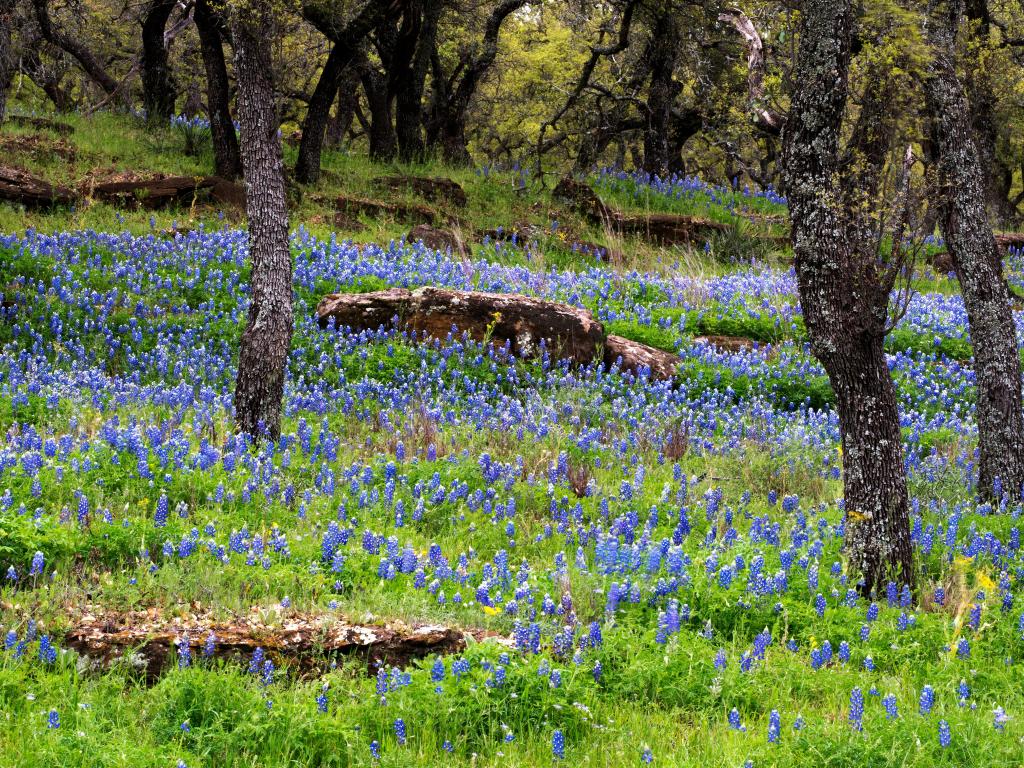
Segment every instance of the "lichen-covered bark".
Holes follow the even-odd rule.
[[[841,192],[840,139],[847,96],[853,15],[850,0],[808,0],[803,7],[793,101],[784,135],[784,175],[792,224],[791,231],[801,305],[813,353],[822,362],[835,392],[842,444],[846,527],[846,551],[852,567],[861,574],[865,593],[889,578],[912,586],[915,580],[909,534],[908,501],[895,392],[882,347],[887,323],[888,287],[877,269],[877,252],[867,252],[859,235],[862,226],[857,214],[844,206]]]
[[[241,430],[257,438],[265,434],[275,439],[279,434],[286,366],[293,326],[292,303],[292,266],[288,238],[288,224],[282,152],[278,132],[279,124],[271,46],[275,30],[274,9],[260,5],[233,14],[231,21],[239,95],[239,113],[251,260],[250,301],[247,323],[241,339],[235,395],[236,423]]]
[[[981,496],[997,500],[1004,493],[1018,501],[1024,481],[1024,418],[1022,414],[1021,373],[1012,311],[1003,279],[1001,257],[987,216],[985,173],[972,130],[969,103],[955,69],[953,15],[957,11],[944,2],[931,3],[927,31],[933,54],[925,87],[943,199],[939,221],[959,282],[969,322],[969,330],[974,355],[980,454],[978,489]]]

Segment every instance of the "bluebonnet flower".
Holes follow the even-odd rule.
[[[48,729],[58,729],[60,726],[60,719],[58,711],[55,709],[51,709],[48,714],[47,719],[47,725]]]
[[[925,685],[922,690],[919,700],[919,708],[920,714],[925,715],[930,713],[934,704],[934,691],[931,685]]]
[[[54,663],[57,658],[57,650],[52,645],[48,635],[43,634],[40,638],[39,645],[39,659],[45,663]]]
[[[882,700],[882,703],[886,711],[886,719],[891,720],[898,718],[898,712],[897,701],[895,695],[891,693],[885,695]]]
[[[45,558],[42,552],[36,551],[31,560],[29,575],[32,577],[37,577],[43,573],[45,566]]]
[[[864,699],[862,690],[857,686],[851,691],[850,698],[850,706],[848,716],[849,721],[856,731],[863,730]]]
[[[772,709],[769,716],[768,733],[767,737],[769,743],[776,743],[779,738],[781,730],[781,719],[778,710]]]
[[[996,730],[1003,733],[1006,724],[1010,718],[1006,713],[1004,707],[1000,706],[993,710],[994,719],[993,720],[993,725]]]
[[[407,737],[406,730],[406,726],[404,720],[401,718],[397,718],[394,722],[394,729],[397,741],[401,745],[405,745]]]
[[[728,721],[731,728],[735,730],[742,731],[746,730],[742,724],[739,711],[735,708],[730,710],[728,717]]]
[[[552,735],[552,754],[555,759],[564,759],[565,753],[565,743],[563,731],[557,728]]]
[[[188,633],[184,633],[178,640],[178,668],[186,668],[191,666],[192,657],[191,654],[190,639]]]
[[[951,741],[951,733],[950,728],[946,720],[940,720],[938,727],[938,733],[940,745],[943,748],[949,748]]]

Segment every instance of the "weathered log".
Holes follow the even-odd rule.
[[[440,177],[388,176],[376,179],[375,185],[394,191],[410,190],[432,203],[436,204],[446,202],[461,208],[467,205],[467,196],[461,185],[449,178]]]
[[[667,213],[658,213],[634,215],[627,215],[619,213],[611,222],[611,226],[617,233],[635,235],[654,242],[666,245],[698,243],[706,241],[713,235],[727,230],[727,225],[699,217]]]
[[[595,224],[605,226],[619,234],[640,236],[650,241],[666,245],[697,243],[705,241],[713,235],[727,230],[727,226],[722,223],[699,217],[669,213],[629,214],[617,210],[604,203],[589,185],[576,181],[570,177],[564,177],[553,190],[553,196],[568,203],[579,213]]]
[[[244,189],[239,185],[216,176],[193,177],[189,176],[177,176],[131,181],[116,181],[97,184],[91,188],[91,194],[96,199],[123,205],[140,206],[150,209],[157,209],[176,202],[192,203],[197,200],[210,200],[234,206],[243,206],[245,199]]]
[[[400,203],[390,203],[342,195],[336,199],[336,211],[349,216],[365,215],[373,218],[385,216],[412,222],[431,224],[435,223],[436,215],[434,210],[424,205]]]
[[[346,327],[355,331],[372,330],[395,323],[399,327],[429,337],[444,339],[454,330],[457,334],[465,333],[477,341],[488,340],[499,347],[508,344],[513,355],[529,357],[539,355],[542,339],[550,357],[584,365],[598,361],[638,375],[646,371],[651,379],[661,380],[674,378],[679,360],[677,355],[617,336],[605,335],[603,327],[587,309],[516,294],[502,294],[426,287],[412,291],[400,288],[368,293],[326,295],[318,304],[316,313],[319,326]]]
[[[615,335],[608,335],[604,342],[604,363],[610,368],[616,364],[623,370],[639,375],[646,372],[651,379],[662,380],[674,378],[680,361],[679,355],[665,351]]]
[[[437,227],[427,224],[419,224],[411,229],[406,238],[407,242],[414,243],[421,241],[429,248],[442,251],[449,250],[456,255],[468,255],[469,250],[466,244],[454,231]]]
[[[20,169],[0,165],[0,199],[20,203],[29,207],[46,207],[56,205],[71,205],[78,197],[74,191],[66,187],[53,185]]]
[[[604,340],[603,328],[588,310],[522,295],[453,290],[426,286],[414,291],[398,288],[363,294],[331,294],[321,299],[316,311],[318,323],[324,328],[332,319],[336,326],[360,330],[374,329],[391,324],[397,316],[399,327],[443,340],[454,328],[478,341],[488,339],[499,346],[508,343],[512,353],[518,356],[534,356],[539,354],[543,339],[550,357],[587,364],[595,359]]]
[[[597,223],[607,222],[615,218],[616,212],[602,201],[589,185],[575,180],[569,175],[560,180],[552,192],[552,197],[569,205],[580,214]]]
[[[430,655],[461,652],[466,646],[466,633],[458,629],[439,625],[410,626],[400,622],[381,624],[351,624],[339,617],[297,615],[285,617],[280,624],[265,624],[256,615],[220,622],[203,615],[167,618],[152,610],[127,613],[87,613],[65,635],[64,644],[98,667],[105,668],[121,660],[138,667],[152,683],[162,670],[176,663],[181,643],[187,642],[193,658],[199,658],[212,631],[214,637],[212,657],[246,663],[258,647],[278,666],[287,665],[302,671],[315,669],[343,656],[353,656],[365,660],[370,671],[382,664],[404,666],[414,659]]]
[[[745,350],[754,346],[755,342],[749,338],[743,337],[719,335],[706,335],[702,336],[694,337],[693,342],[716,347],[721,350],[729,352],[737,352]]]

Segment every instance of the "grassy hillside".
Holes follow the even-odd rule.
[[[329,152],[322,184],[292,192],[295,322],[281,440],[254,445],[233,433],[231,411],[237,343],[247,306],[247,246],[241,212],[201,206],[154,212],[91,204],[39,213],[0,203],[0,719],[0,766],[359,766],[514,765],[857,766],[1018,765],[1024,736],[1024,619],[1020,604],[1020,505],[1008,496],[1000,510],[975,502],[974,389],[965,314],[954,283],[921,265],[914,299],[890,340],[890,364],[899,396],[920,583],[915,595],[890,585],[863,597],[845,559],[839,434],[826,377],[807,349],[793,275],[777,245],[785,205],[772,195],[696,183],[599,173],[588,180],[607,202],[627,212],[679,212],[736,225],[714,241],[669,247],[620,237],[588,223],[519,171],[374,166],[362,159]],[[428,284],[534,295],[589,308],[609,330],[679,354],[680,376],[672,383],[544,359],[515,359],[458,336],[426,342],[390,328],[359,333],[319,329],[311,312],[323,293]],[[207,152],[186,158],[179,132],[150,133],[120,117],[78,118],[67,138],[3,128],[7,161],[66,185],[131,173],[204,174],[213,169]],[[400,242],[411,223],[364,216],[360,231],[331,229],[338,194],[421,204],[423,199],[380,190],[374,180],[395,173],[451,177],[466,189],[466,209],[438,207],[465,232],[529,230],[525,243],[474,237],[465,256]],[[417,656],[334,652],[337,631],[350,623],[372,634],[425,626],[446,628],[461,646]],[[572,246],[582,240],[616,250],[609,263]],[[1007,261],[1010,283],[1024,285],[1024,265],[1016,254]]]

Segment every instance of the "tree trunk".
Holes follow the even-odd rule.
[[[383,76],[364,57],[359,66],[360,77],[370,113],[369,142],[369,155],[372,160],[379,162],[388,162],[394,159],[397,149],[397,142],[392,121],[392,109]]]
[[[656,28],[651,40],[649,52],[650,68],[650,80],[646,105],[647,109],[647,123],[644,130],[644,170],[652,174],[665,174],[671,163],[671,135],[670,124],[673,104],[680,86],[675,82],[674,75],[679,39],[678,29],[673,14],[670,13],[656,20]]]
[[[321,157],[330,115],[330,109],[345,79],[346,68],[358,59],[364,59],[360,47],[371,30],[404,7],[409,0],[382,0],[366,3],[360,12],[344,26],[339,26],[336,15],[326,13],[316,3],[303,4],[303,16],[334,44],[307,108],[307,113],[302,125],[302,135],[295,171],[296,180],[304,184],[313,183],[319,178]],[[390,105],[387,106],[387,118],[390,124]]]
[[[54,109],[59,113],[71,112],[75,107],[71,88],[62,87],[60,76],[44,64],[39,55],[38,49],[39,41],[35,40],[31,48],[29,43],[25,43],[22,52],[22,67],[31,80],[44,92],[54,105]]]
[[[16,59],[12,46],[13,16],[17,0],[0,0],[0,124],[5,119],[7,99],[16,68]]]
[[[426,76],[431,62],[431,56],[435,48],[437,27],[443,4],[440,0],[423,0],[421,12],[422,17],[417,36],[414,54],[409,66],[396,83],[396,134],[400,159],[405,162],[423,161],[425,148],[423,136],[423,95]]]
[[[143,100],[149,122],[156,124],[165,124],[174,113],[176,91],[168,59],[168,52],[164,38],[167,21],[177,4],[177,0],[151,0],[144,13],[142,24],[142,42],[141,75],[143,90]]]
[[[992,80],[991,62],[986,59],[991,50],[990,36],[992,23],[987,0],[968,0],[963,4],[967,17],[974,25],[971,49],[976,56],[964,69],[966,76],[965,88],[967,92],[974,138],[985,182],[985,194],[989,217],[1001,228],[1011,227],[1018,223],[1019,214],[1010,196],[1013,179],[1012,169],[1000,158],[998,151],[999,122],[996,115],[997,98]]]
[[[211,128],[211,137],[217,176],[232,180],[242,175],[242,165],[237,137],[229,106],[230,91],[221,33],[221,21],[210,4],[210,0],[197,0],[194,13],[194,18],[200,42],[202,56],[206,73],[208,111]]]
[[[332,147],[340,146],[353,123],[358,105],[358,95],[357,90],[359,82],[357,73],[354,68],[349,67],[343,76],[338,91],[338,96],[334,115],[329,122],[325,139],[327,146]]]
[[[314,184],[319,179],[322,150],[327,127],[330,117],[330,108],[335,99],[347,65],[352,57],[352,53],[335,44],[328,57],[307,108],[306,116],[302,124],[302,136],[295,168],[295,177],[298,182],[304,184]]]
[[[239,121],[241,126],[250,256],[252,266],[248,320],[241,339],[235,395],[235,418],[239,429],[257,438],[265,434],[274,440],[279,436],[284,385],[293,324],[292,303],[292,273],[282,151],[278,132],[279,124],[271,46],[275,31],[274,13],[269,4],[261,4],[233,14],[232,31],[239,96]]]
[[[844,209],[839,145],[847,99],[853,16],[850,0],[807,0],[803,6],[793,99],[785,132],[784,167],[800,301],[813,353],[823,364],[835,393],[842,442],[845,509],[845,547],[852,566],[863,577],[863,591],[867,594],[890,577],[912,586],[915,580],[910,539],[907,490],[903,466],[902,441],[894,389],[882,348],[887,324],[889,287],[878,274],[877,253],[864,249],[857,216]]]
[[[435,95],[436,128],[431,132],[441,147],[443,157],[448,164],[469,165],[471,161],[466,134],[466,118],[472,100],[480,83],[492,66],[496,58],[501,27],[510,15],[526,5],[527,0],[502,0],[493,9],[487,20],[479,54],[474,58],[467,58],[464,62],[462,75],[457,84],[447,83],[442,96]],[[440,60],[435,54],[432,58],[434,74],[434,88],[446,79],[440,69]]]
[[[974,357],[980,454],[978,488],[982,497],[997,501],[1005,492],[1013,503],[1020,500],[1024,478],[1024,417],[1021,392],[1021,368],[1017,349],[1016,328],[1003,279],[1001,258],[987,217],[985,174],[972,134],[970,106],[955,70],[954,35],[946,3],[932,3],[927,33],[932,47],[932,61],[925,85],[944,200],[939,222],[957,274],[967,314]]]

